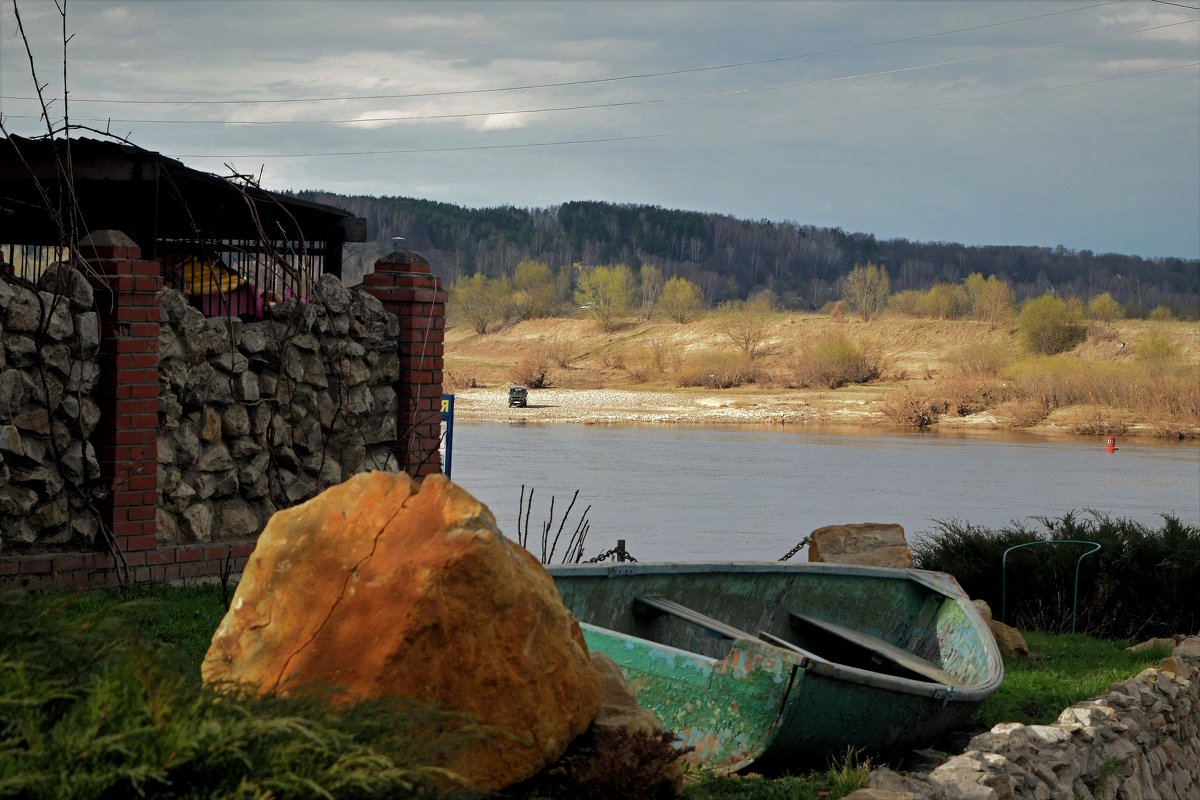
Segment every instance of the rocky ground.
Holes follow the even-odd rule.
[[[729,391],[603,389],[559,389],[530,390],[526,408],[508,408],[506,385],[496,387],[455,390],[455,413],[457,419],[494,422],[610,424],[655,424],[660,423],[708,425],[755,424],[769,425],[810,424],[887,425],[887,420],[878,409],[878,391],[803,392]]]

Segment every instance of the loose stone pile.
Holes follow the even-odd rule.
[[[82,274],[64,265],[53,265],[42,274],[35,290],[0,280],[0,552],[71,541],[92,542],[99,525],[89,505],[104,492],[95,450],[89,439],[99,420],[100,410],[91,395],[100,372],[96,356],[101,333],[92,290]]]
[[[159,540],[202,542],[256,535],[276,509],[294,505],[364,469],[397,469],[389,444],[397,438],[397,397],[393,386],[399,371],[396,349],[398,322],[373,296],[346,288],[335,276],[323,275],[308,302],[292,300],[270,307],[267,319],[255,322],[205,317],[177,291],[161,292],[159,474],[161,495],[157,521]]]
[[[1103,695],[1067,708],[1053,725],[1001,724],[971,740],[965,752],[948,760],[927,774],[900,774],[884,768],[874,771],[869,787],[847,796],[847,800],[1001,800],[1008,798],[1047,800],[1054,798],[1145,800],[1194,800],[1200,797],[1200,636],[1180,642],[1169,659],[1127,681],[1115,684]]]

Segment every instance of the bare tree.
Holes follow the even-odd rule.
[[[761,354],[768,336],[773,306],[768,295],[760,295],[745,301],[736,301],[726,306],[722,330],[730,340],[752,360]]]
[[[842,296],[851,310],[859,314],[864,320],[868,321],[876,317],[884,309],[890,290],[890,282],[886,270],[878,265],[870,263],[856,266],[843,281]]]

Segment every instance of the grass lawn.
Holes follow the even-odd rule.
[[[240,781],[280,798],[316,796],[314,786],[330,788],[330,797],[428,797],[420,785],[422,757],[407,741],[432,718],[428,709],[375,709],[346,722],[322,705],[234,698],[217,703],[199,687],[199,665],[225,609],[219,585],[0,597],[0,707],[19,710],[12,721],[0,720],[0,798],[70,796],[81,798],[116,796],[129,791],[151,797],[242,796],[207,782],[233,765],[245,772]],[[1129,654],[1124,644],[1085,636],[1029,634],[1030,660],[1007,663],[1005,685],[977,713],[973,722],[983,729],[1000,722],[1050,723],[1064,707],[1103,692],[1109,684],[1126,679],[1165,656],[1165,652]],[[684,800],[802,800],[841,797],[864,785],[871,766],[848,751],[824,772],[770,778],[720,776],[693,770],[685,787]],[[69,784],[63,784],[58,764],[73,763]],[[305,770],[295,769],[294,758],[305,760]],[[525,800],[558,796],[532,793]]]

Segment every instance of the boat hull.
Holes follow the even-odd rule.
[[[625,564],[550,568],[564,601],[581,622],[589,648],[613,657],[642,705],[655,711],[664,727],[677,734],[691,761],[715,770],[782,769],[823,762],[850,747],[872,754],[924,744],[963,724],[980,702],[1000,685],[1004,669],[988,627],[951,577],[934,573],[841,565],[768,564]]]

